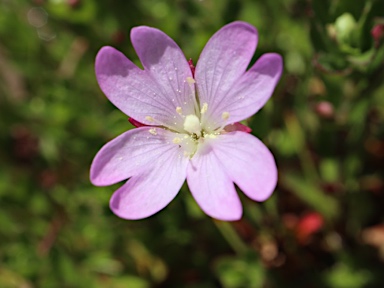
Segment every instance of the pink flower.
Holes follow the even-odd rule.
[[[242,214],[242,206],[235,188],[234,183],[250,198],[257,201],[266,200],[274,190],[277,180],[277,168],[272,154],[260,140],[247,133],[249,128],[237,122],[252,116],[263,106],[272,94],[282,72],[282,59],[278,54],[270,53],[264,55],[246,72],[255,50],[258,38],[256,28],[244,22],[233,22],[220,29],[207,43],[197,63],[193,78],[189,63],[176,43],[160,30],[144,26],[133,28],[131,32],[131,40],[144,68],[140,69],[121,53],[111,47],[103,47],[96,57],[96,73],[98,82],[102,90],[114,105],[141,124],[138,128],[125,132],[105,145],[96,155],[91,167],[91,183],[100,186],[110,185],[131,178],[113,194],[110,203],[111,210],[122,219],[139,219],[151,216],[168,205],[177,194],[186,179],[192,195],[205,213],[217,219],[226,220],[238,220]]]

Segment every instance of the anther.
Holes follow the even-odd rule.
[[[151,128],[150,130],[149,128],[149,133],[153,135],[157,135],[157,132],[155,128]]]
[[[191,77],[187,77],[186,80],[189,84],[194,84],[196,81]]]
[[[208,108],[208,104],[207,103],[203,103],[203,105],[201,109],[201,114],[207,113],[206,112]]]
[[[229,112],[223,112],[222,114],[222,118],[223,120],[227,120],[228,119],[230,115]]]
[[[178,144],[182,142],[182,141],[179,137],[175,137],[172,141],[174,144]]]
[[[177,108],[176,106],[176,111],[180,116],[182,113],[182,108],[178,106]]]
[[[153,122],[154,121],[153,117],[149,116],[146,116],[145,119],[150,122]]]

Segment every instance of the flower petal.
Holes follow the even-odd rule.
[[[169,107],[173,109],[175,115],[176,107],[180,107],[184,115],[194,114],[195,94],[194,82],[192,73],[188,63],[183,53],[177,44],[168,36],[163,32],[157,29],[145,26],[141,26],[132,29],[131,34],[131,41],[145,69],[154,81],[159,84],[157,94],[159,99]],[[177,115],[179,119],[181,116]]]
[[[95,157],[91,166],[90,176],[91,181],[94,185],[103,186],[114,184],[133,176],[138,175],[158,165],[160,159],[172,158],[176,157],[185,158],[178,145],[173,144],[171,140],[175,134],[162,128],[146,127],[142,127],[127,131],[106,144],[101,149]]]
[[[223,112],[228,112],[230,116],[227,120],[231,123],[243,120],[251,116],[264,106],[272,94],[281,76],[283,65],[281,56],[275,53],[269,53],[261,56],[255,64],[242,76],[228,93],[220,95],[220,102],[214,107],[212,107],[212,120],[218,122],[222,121],[220,118]]]
[[[221,102],[223,95],[225,95],[244,73],[253,55],[256,48],[258,38],[256,29],[252,26],[244,22],[236,21],[225,26],[213,35],[206,45],[201,54],[196,66],[196,70],[195,74],[196,82],[200,103],[208,103],[208,109],[203,118],[203,122],[205,117],[209,118],[211,108],[213,108]]]
[[[101,89],[112,103],[123,112],[141,123],[148,125],[162,125],[171,128],[182,127],[183,121],[178,113],[176,113],[176,104],[172,102],[171,96],[164,94],[161,84],[155,81],[148,72],[140,69],[122,54],[122,53],[111,47],[105,46],[97,53],[95,68],[98,82]]]
[[[167,152],[156,159],[152,159],[153,163],[151,169],[145,171],[139,175],[131,177],[125,184],[114,193],[110,201],[110,208],[119,217],[132,220],[146,218],[158,212],[170,203],[178,193],[185,180],[188,162],[188,157],[179,157],[178,153]]]
[[[277,170],[275,161],[273,155],[265,145],[257,138],[250,134],[237,131],[218,136],[215,146],[215,152],[225,170],[231,178],[248,197],[257,201],[263,201],[270,197],[276,186],[277,182]]]
[[[215,152],[216,144],[214,147],[208,139],[204,144],[204,147],[200,147],[197,153],[192,158],[187,171],[187,180],[190,190],[196,201],[203,211],[210,216],[217,219],[227,221],[231,221],[240,220],[242,213],[242,206],[232,181],[228,175],[224,170]]]

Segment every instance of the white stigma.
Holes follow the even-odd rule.
[[[185,117],[184,126],[184,130],[192,134],[196,134],[199,138],[201,135],[201,127],[199,118],[195,115],[191,114]]]
[[[203,105],[201,109],[201,114],[207,113],[206,112],[208,109],[208,104],[207,103],[203,103]]]

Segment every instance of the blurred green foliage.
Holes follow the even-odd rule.
[[[383,180],[384,144],[384,1],[374,0],[284,0],[280,1],[226,0],[99,0],[0,0],[0,288],[23,287],[251,287],[382,287],[384,280],[384,184]],[[110,196],[116,187],[96,188],[89,183],[88,170],[93,157],[104,143],[131,127],[126,116],[111,105],[98,88],[93,69],[95,55],[102,45],[114,45],[140,66],[129,39],[130,28],[139,25],[154,26],[166,32],[181,46],[186,56],[195,60],[211,35],[225,24],[235,20],[244,20],[256,26],[259,32],[259,45],[254,61],[263,53],[274,51],[283,55],[285,66],[284,74],[273,96],[264,109],[247,121],[254,133],[274,152],[279,168],[279,184],[273,196],[264,203],[255,203],[243,197],[244,217],[240,222],[226,223],[212,220],[198,208],[185,186],[179,195],[167,208],[151,218],[139,221],[124,221],[111,213],[108,205]]]

